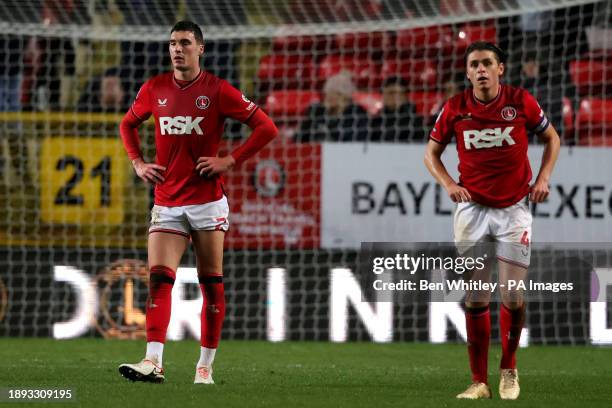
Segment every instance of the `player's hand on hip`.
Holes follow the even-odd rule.
[[[211,177],[225,172],[230,170],[234,166],[235,162],[234,158],[230,155],[222,157],[202,157],[198,158],[196,167],[196,171],[200,176]]]
[[[152,184],[162,183],[165,179],[162,174],[166,169],[166,167],[153,163],[146,163],[141,159],[137,159],[132,162],[135,171],[139,178],[148,183],[154,183]]]
[[[530,201],[536,203],[540,203],[544,202],[547,198],[549,194],[549,186],[547,181],[536,179],[536,182],[531,186],[530,191],[529,197]]]
[[[452,201],[456,203],[468,202],[472,201],[471,195],[466,188],[462,187],[457,184],[454,184],[447,188],[447,192]]]

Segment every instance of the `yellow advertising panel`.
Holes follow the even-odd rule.
[[[42,222],[56,224],[101,225],[117,225],[123,223],[124,215],[123,190],[126,178],[126,157],[120,140],[108,138],[50,137],[44,140],[41,147],[40,166],[41,216]]]

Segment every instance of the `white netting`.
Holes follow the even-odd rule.
[[[536,236],[542,241],[611,241],[610,168],[606,146],[612,146],[611,1],[543,0],[198,1],[194,0],[8,0],[0,2],[0,331],[8,335],[54,335],[55,323],[73,320],[73,326],[59,326],[62,335],[103,332],[109,335],[138,335],[142,325],[144,281],[133,262],[110,266],[119,259],[145,259],[147,216],[151,200],[150,190],[134,177],[118,137],[118,123],[141,84],[151,76],[170,69],[166,43],[173,22],[189,18],[202,25],[206,43],[203,67],[235,84],[267,111],[281,129],[281,137],[245,166],[226,177],[233,218],[225,264],[228,289],[228,319],[224,336],[234,338],[330,339],[335,328],[330,328],[331,268],[353,267],[360,241],[444,241],[450,239],[451,206],[421,166],[423,143],[443,100],[464,87],[463,51],[474,40],[494,41],[510,53],[505,82],[527,87],[537,98],[561,135],[564,146],[549,206],[534,208]],[[535,342],[589,342],[589,304],[583,304],[575,309],[574,326],[557,326],[551,319],[571,315],[566,305],[538,306],[531,328]],[[426,303],[397,303],[393,312],[394,340],[431,340],[431,309]],[[346,115],[320,121],[326,89],[349,98],[339,105]],[[150,121],[140,129],[147,158],[154,158],[153,125]],[[348,338],[369,338],[372,334],[351,314]],[[227,126],[227,149],[247,133],[238,123]],[[197,288],[186,282],[185,301],[199,297]],[[273,297],[268,286],[286,288],[285,296]],[[98,326],[90,324],[91,314],[97,314]],[[190,254],[183,265],[195,265]],[[76,330],[81,315],[83,332]]]

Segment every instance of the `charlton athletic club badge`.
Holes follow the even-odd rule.
[[[511,121],[516,118],[517,113],[515,108],[511,106],[507,106],[502,109],[501,114],[502,118],[506,120],[507,121]]]
[[[282,190],[284,186],[286,177],[283,167],[275,160],[263,160],[256,165],[253,176],[253,179],[256,191],[262,196],[267,197],[273,197],[279,194]]]
[[[196,107],[203,110],[207,109],[210,105],[210,99],[206,96],[198,96],[198,98],[196,100]]]

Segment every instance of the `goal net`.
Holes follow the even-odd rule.
[[[224,261],[227,303],[224,338],[284,340],[463,341],[465,332],[460,302],[432,302],[430,298],[399,296],[384,302],[367,296],[357,271],[361,242],[452,242],[452,202],[421,165],[425,141],[445,99],[467,87],[463,57],[467,45],[476,40],[493,41],[509,53],[503,82],[527,88],[537,99],[562,138],[562,149],[547,203],[531,207],[534,220],[534,242],[531,273],[545,279],[552,267],[580,281],[581,295],[571,299],[530,298],[526,343],[612,344],[611,294],[612,170],[609,157],[612,144],[612,6],[609,1],[565,0],[231,0],[227,1],[177,0],[6,0],[0,4],[0,336],[22,336],[143,338],[147,290],[146,241],[152,190],[134,175],[119,138],[118,124],[144,80],[170,69],[167,45],[170,28],[177,20],[190,19],[202,25],[205,41],[203,68],[231,82],[272,117],[282,134],[259,154],[224,178],[232,211]],[[173,339],[198,336],[200,301],[191,251],[183,259],[173,294],[173,314],[168,336]],[[248,127],[229,120],[222,153],[248,137]],[[154,124],[151,119],[139,129],[145,157],[154,160]],[[534,137],[529,151],[533,169],[537,171],[543,150]],[[456,155],[450,147],[444,157],[449,170],[456,171]],[[322,121],[318,114],[322,108],[337,112]]]

